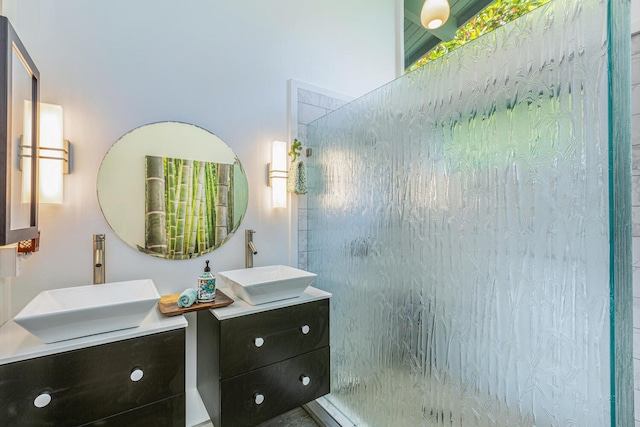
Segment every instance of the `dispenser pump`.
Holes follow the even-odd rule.
[[[209,302],[215,300],[216,284],[216,279],[214,275],[210,272],[209,261],[206,261],[206,265],[202,274],[198,278],[198,302]]]

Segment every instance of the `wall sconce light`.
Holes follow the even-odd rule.
[[[445,24],[449,17],[450,13],[450,6],[448,0],[426,0],[422,8],[420,17],[422,25],[429,30],[433,30],[438,28]]]
[[[63,137],[63,111],[61,106],[52,104],[40,103],[40,121],[39,125],[40,143],[38,156],[39,160],[39,203],[46,203],[63,204],[63,175],[70,173],[70,164],[71,158],[70,154],[71,146],[70,142]],[[20,161],[23,174],[23,188],[22,195],[23,201],[28,201],[30,197],[30,163]],[[30,134],[31,125],[30,113],[30,105],[25,104],[24,136]],[[21,144],[19,157],[24,158],[32,157],[32,147]]]
[[[269,169],[268,178],[272,193],[272,208],[286,208],[287,204],[287,143],[283,141],[272,141],[271,154],[271,162],[269,165]]]

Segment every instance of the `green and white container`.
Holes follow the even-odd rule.
[[[216,283],[216,279],[214,275],[210,272],[209,261],[206,261],[206,265],[202,274],[198,278],[198,302],[209,302],[215,300]]]

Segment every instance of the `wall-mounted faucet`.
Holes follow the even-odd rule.
[[[101,284],[105,283],[105,234],[93,234],[93,284]]]
[[[256,232],[253,230],[245,230],[245,268],[253,268],[253,255],[256,255],[258,252],[253,242],[253,234]]]

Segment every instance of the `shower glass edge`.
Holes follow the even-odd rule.
[[[609,125],[609,190],[611,250],[610,258],[611,270],[611,310],[610,314],[611,344],[611,426],[620,427],[634,425],[633,342],[633,276],[631,195],[632,191],[631,168],[631,112],[631,84],[630,37],[631,31],[630,20],[631,10],[629,1],[619,0],[608,0],[608,29]]]

